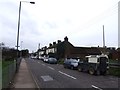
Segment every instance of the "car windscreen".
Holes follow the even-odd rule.
[[[50,61],[58,61],[54,58],[49,58]]]
[[[71,60],[72,63],[78,63],[78,61],[76,60]]]

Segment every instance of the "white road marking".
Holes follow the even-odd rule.
[[[91,85],[92,87],[99,90],[104,90],[94,85]]]
[[[48,75],[45,76],[41,76],[41,77],[43,80],[44,81],[52,81],[54,79]]]
[[[55,70],[55,69],[49,66],[47,67],[51,69],[51,70]]]
[[[45,66],[45,64],[41,64],[44,66]]]
[[[38,63],[40,63],[39,61]]]
[[[57,71],[60,73],[69,77],[73,79],[77,79],[76,78],[63,72],[61,71]]]

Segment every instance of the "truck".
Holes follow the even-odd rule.
[[[107,55],[101,54],[103,55],[93,55],[85,56],[85,59],[84,60],[80,60],[78,64],[78,71],[83,72],[81,71],[86,71],[90,74],[93,75],[93,74],[97,75],[101,75],[99,74],[104,75],[107,73],[107,72],[109,68],[109,60]]]

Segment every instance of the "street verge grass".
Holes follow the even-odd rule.
[[[15,63],[14,60],[3,60],[2,63],[2,87],[7,87],[10,81],[12,72],[13,72],[11,68],[10,68],[11,66],[11,65]],[[10,70],[11,69],[11,72]]]
[[[120,77],[120,67],[118,66],[110,66],[109,71],[110,76],[111,75]],[[118,60],[114,60],[110,59],[109,62],[110,64],[114,63],[118,64],[120,61]]]
[[[110,58],[109,63],[118,63],[120,61],[111,59]]]
[[[64,63],[64,59],[59,59],[58,62],[58,64],[63,64]]]
[[[110,67],[109,70],[109,74],[111,75],[120,77],[120,67]]]
[[[2,64],[2,69],[3,69],[11,64],[15,63],[14,62],[14,60],[11,61],[7,60],[9,61],[4,61],[3,59]]]

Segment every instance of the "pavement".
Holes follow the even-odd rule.
[[[12,89],[16,88],[14,89],[19,88],[30,88],[34,89],[38,87],[37,86],[31,72],[30,71],[28,66],[24,58],[23,60],[22,58],[21,63],[19,69],[19,70],[16,74],[14,78],[13,83],[11,87]]]

